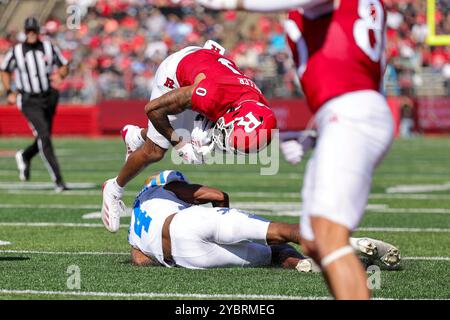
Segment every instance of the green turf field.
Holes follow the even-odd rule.
[[[0,246],[0,299],[106,299],[280,299],[327,298],[329,295],[320,274],[301,274],[295,271],[265,268],[200,270],[168,269],[157,267],[139,268],[129,264],[126,226],[122,227],[118,234],[110,234],[104,229],[98,216],[101,204],[101,184],[107,179],[116,175],[124,160],[124,147],[120,139],[55,139],[55,144],[64,176],[77,189],[61,194],[55,194],[47,172],[39,156],[33,161],[31,182],[19,183],[13,156],[15,149],[25,147],[29,139],[0,139],[0,242],[10,242]],[[382,239],[398,246],[404,259],[401,270],[381,272],[381,288],[373,291],[375,298],[429,298],[450,299],[450,138],[419,138],[396,141],[391,152],[376,173],[367,213],[357,234]],[[278,176],[260,176],[258,165],[175,166],[193,181],[221,188],[230,194],[232,206],[263,214],[271,219],[298,222],[299,192],[305,165],[294,167],[282,162]],[[175,168],[168,159],[151,167],[128,186],[125,201],[129,206],[148,173],[158,170]],[[69,266],[77,266],[80,271],[81,286],[79,290],[68,287]],[[122,218],[122,224],[127,224],[130,218]]]

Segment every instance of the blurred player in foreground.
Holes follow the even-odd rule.
[[[366,283],[367,275],[349,243],[350,234],[358,225],[363,216],[370,189],[373,172],[389,149],[393,138],[393,119],[385,97],[381,93],[383,86],[382,80],[385,69],[385,45],[386,13],[383,0],[282,0],[196,0],[201,4],[214,9],[241,9],[259,11],[268,11],[292,9],[285,24],[286,33],[304,92],[310,107],[315,114],[315,123],[318,133],[316,148],[307,166],[302,193],[303,203],[301,224],[302,246],[307,254],[314,258],[321,266],[332,294],[339,299],[367,299],[371,296]]]
[[[131,152],[124,166],[117,177],[104,183],[103,194],[102,219],[105,226],[110,232],[115,232],[119,229],[120,221],[121,200],[125,185],[149,164],[160,161],[171,146],[175,148],[186,163],[201,164],[204,156],[208,155],[216,145],[225,151],[233,153],[242,153],[257,152],[266,147],[271,141],[271,131],[277,127],[274,113],[268,108],[266,100],[253,81],[243,74],[233,62],[222,55],[225,50],[218,44],[209,40],[204,47],[188,47],[167,57],[159,67],[156,73],[150,102],[144,107],[149,119],[147,130],[132,126],[125,126],[122,132],[123,137],[128,149],[127,153]],[[200,115],[205,118],[204,127],[198,127],[193,133],[194,119]],[[183,137],[176,129],[184,129],[193,135],[198,133],[190,143],[191,134]]]
[[[296,269],[301,272],[319,271],[319,269],[310,258],[305,257],[287,243],[300,243],[299,225],[279,222],[272,222],[260,217],[235,209],[229,208],[229,198],[227,194],[217,189],[196,184],[191,184],[181,172],[167,170],[150,177],[142,190],[135,199],[129,233],[128,240],[132,248],[132,263],[139,265],[160,265],[168,267],[178,266],[188,268],[240,267],[279,266],[289,269]],[[351,243],[356,253],[369,262],[381,265],[389,269],[397,267],[400,262],[400,253],[395,247],[384,242],[368,238],[351,238]],[[210,202],[214,208],[198,206]]]

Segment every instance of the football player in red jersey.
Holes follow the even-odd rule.
[[[213,9],[241,9],[257,11],[291,10],[284,27],[306,98],[315,116],[318,137],[315,150],[307,166],[302,193],[303,203],[301,224],[302,246],[321,266],[332,294],[339,299],[366,299],[370,297],[370,292],[366,284],[367,277],[363,268],[349,246],[349,236],[358,225],[363,215],[367,202],[374,170],[389,149],[393,136],[393,119],[385,98],[382,94],[382,81],[385,65],[385,33],[386,15],[383,0],[347,0],[343,1],[323,0],[197,0],[200,4]]]
[[[164,60],[156,72],[151,99],[144,109],[149,119],[148,128],[142,129],[132,126],[125,126],[122,133],[129,155],[125,164],[117,177],[106,181],[103,187],[102,219],[105,226],[111,232],[118,231],[120,223],[120,213],[125,209],[121,200],[125,185],[147,166],[162,159],[169,148],[173,145],[186,163],[202,164],[204,158],[216,145],[227,152],[242,153],[258,152],[269,144],[271,139],[271,130],[276,128],[276,119],[266,100],[253,81],[243,74],[233,62],[222,55],[224,49],[218,44],[209,40],[204,47],[188,47],[173,54]],[[194,124],[199,116],[206,118],[203,123],[213,122],[214,126],[209,132],[198,127],[194,131]],[[181,135],[177,129],[183,129],[201,138],[194,139],[192,143]]]

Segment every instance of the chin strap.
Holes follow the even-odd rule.
[[[322,269],[326,267],[330,264],[346,255],[354,252],[354,249],[349,245],[342,247],[332,252],[326,256],[321,260],[321,265]]]

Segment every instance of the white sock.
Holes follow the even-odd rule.
[[[113,181],[112,185],[111,183],[113,193],[120,198],[121,198],[124,192],[124,188],[120,186],[117,182],[117,176]]]
[[[142,129],[140,128],[137,130],[133,130],[133,134],[130,138],[130,147],[134,150],[138,149],[141,146],[145,143],[145,141],[142,136],[141,131],[142,133]]]
[[[142,130],[144,129],[140,128],[138,136],[138,139],[141,144],[145,143],[145,140],[142,136]]]

